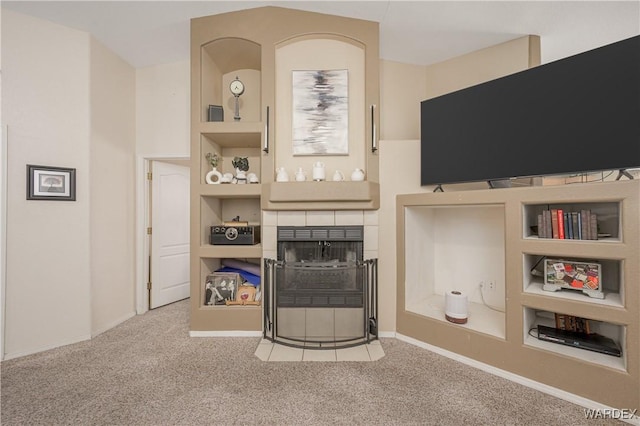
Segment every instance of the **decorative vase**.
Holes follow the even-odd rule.
[[[236,183],[239,184],[245,184],[247,183],[247,179],[246,172],[237,168],[236,169],[236,177],[235,175]]]
[[[209,184],[219,184],[222,182],[220,182],[222,175],[217,169],[216,167],[212,167],[212,170],[208,172],[205,178],[206,182]]]

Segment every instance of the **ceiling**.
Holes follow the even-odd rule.
[[[375,21],[380,23],[380,57],[387,60],[420,65],[435,63],[476,50],[530,34],[541,36],[543,64],[640,34],[640,0],[620,1],[407,1],[385,0],[380,1],[2,1],[2,7],[88,32],[136,68],[187,60],[189,55],[189,22],[191,18],[268,5],[285,7]]]

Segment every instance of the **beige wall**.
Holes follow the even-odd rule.
[[[8,358],[86,339],[90,336],[90,265],[89,234],[90,230],[89,157],[89,38],[87,34],[3,9],[2,18],[3,43],[2,47],[4,87],[2,101],[3,119],[9,130],[8,153],[7,259],[5,353]],[[49,165],[76,168],[77,178],[76,201],[26,201],[26,164]]]
[[[190,61],[181,61],[136,70],[136,156],[189,156],[190,152]]]
[[[426,68],[427,88],[425,99],[430,98],[518,72],[540,63],[540,45],[538,36],[526,36],[501,44],[483,49],[430,66]]]
[[[412,139],[420,139],[420,101],[520,71],[540,63],[540,44],[538,36],[526,36],[445,61],[428,67],[381,60],[381,139],[391,140]]]
[[[92,38],[90,60],[90,90],[91,134],[89,166],[90,170],[90,195],[91,311],[91,333],[96,335],[114,326],[135,314],[134,293],[135,269],[134,238],[134,187],[135,115],[135,69]]]
[[[395,199],[398,194],[431,191],[433,187],[420,187],[419,101],[435,96],[514,73],[539,64],[539,45],[537,37],[524,37],[509,42],[475,52],[427,67],[419,67],[382,61],[381,87],[383,104],[381,121],[384,126],[383,131],[386,136],[380,143],[380,184],[379,237],[380,243],[379,286],[380,312],[379,317],[380,330],[384,332],[395,331],[396,269],[396,240]],[[402,83],[411,79],[418,82],[412,88],[422,88],[422,92],[415,94]],[[448,186],[447,190],[469,189],[474,185],[487,185],[474,183]]]
[[[380,140],[392,140],[419,139],[420,102],[425,99],[427,91],[427,78],[424,66],[406,64],[390,61],[380,60],[381,84],[380,90],[381,94],[380,135]]]

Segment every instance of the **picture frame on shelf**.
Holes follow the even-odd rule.
[[[27,172],[27,189],[26,200],[76,201],[76,169],[63,167],[35,165],[27,164],[26,168]]]
[[[239,285],[236,295],[235,300],[227,300],[226,303],[228,305],[260,305],[260,298],[259,293],[256,287],[249,284]]]
[[[226,302],[235,300],[238,287],[242,284],[241,276],[237,273],[223,272],[215,272],[207,276],[205,287],[205,299],[204,304],[207,306],[226,305]]]

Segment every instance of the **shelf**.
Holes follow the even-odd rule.
[[[524,204],[525,223],[529,226],[524,228],[523,237],[537,236],[530,227],[534,226],[538,226],[538,216],[546,210],[558,209],[564,212],[576,212],[579,217],[581,212],[587,211],[597,217],[597,228],[599,233],[606,233],[613,239],[619,241],[621,233],[620,224],[620,205],[619,201],[611,202],[562,202],[558,200],[553,200],[543,204]],[[596,239],[570,239],[564,230],[565,238],[559,241],[575,241],[586,242],[599,241]],[[574,220],[569,222],[574,225],[581,223]],[[543,238],[545,239],[558,240],[551,238]],[[581,216],[587,218],[588,223],[588,216]],[[575,229],[581,227],[577,225]]]
[[[588,303],[596,305],[616,307],[622,308],[624,306],[622,300],[620,293],[604,292],[606,298],[602,299],[593,298],[584,294],[580,291],[577,291],[566,289],[555,291],[547,291],[542,289],[543,285],[542,279],[539,281],[532,281],[525,287],[524,292],[530,294],[569,301]]]
[[[262,244],[257,244],[255,245],[201,245],[198,254],[201,258],[262,258]]]
[[[259,122],[204,122],[199,124],[199,133],[222,147],[229,148],[260,148],[261,146],[263,123]]]
[[[332,210],[349,209],[379,209],[379,184],[375,182],[364,181],[360,182],[346,181],[339,182],[327,181],[320,182],[309,181],[303,182],[282,182],[264,183],[262,186],[263,210],[319,210],[328,209]]]
[[[248,310],[259,310],[261,313],[262,305],[219,305],[210,306],[206,305],[202,305],[199,309],[205,312],[210,311],[226,310],[228,309],[233,310],[237,309]]]
[[[568,346],[553,343],[540,340],[527,334],[524,339],[524,345],[529,347],[551,352],[557,355],[565,356],[571,358],[578,359],[583,362],[587,362],[601,366],[610,368],[624,372],[626,372],[626,367],[624,358],[612,356],[591,351],[575,348]]]
[[[492,309],[482,304],[471,302],[468,305],[468,320],[466,324],[452,324],[445,319],[445,296],[433,294],[419,299],[414,299],[406,302],[405,310],[420,315],[438,320],[455,327],[460,327],[491,335],[505,340],[505,314]]]
[[[545,255],[537,254],[523,253],[523,287],[524,293],[547,297],[551,299],[580,302],[597,306],[606,306],[618,308],[624,308],[624,292],[620,289],[624,289],[622,266],[622,262],[617,259],[586,258],[574,256],[548,256],[552,259],[591,263],[598,263],[600,267],[600,277],[601,289],[604,294],[604,299],[593,297],[579,289],[563,288],[556,291],[544,290],[544,261]],[[535,266],[536,275],[531,274],[531,270]]]
[[[261,184],[201,184],[198,192],[202,196],[210,196],[223,199],[246,198],[260,198],[262,191]]]
[[[615,369],[626,372],[627,367],[626,364],[627,350],[625,343],[625,327],[618,325],[590,319],[591,331],[611,338],[618,343],[622,350],[622,356],[620,357],[609,355],[556,343],[539,340],[535,335],[535,330],[529,331],[533,328],[539,325],[544,325],[550,327],[555,327],[554,313],[529,307],[524,307],[524,319],[523,342],[525,346],[537,348],[573,359]]]

